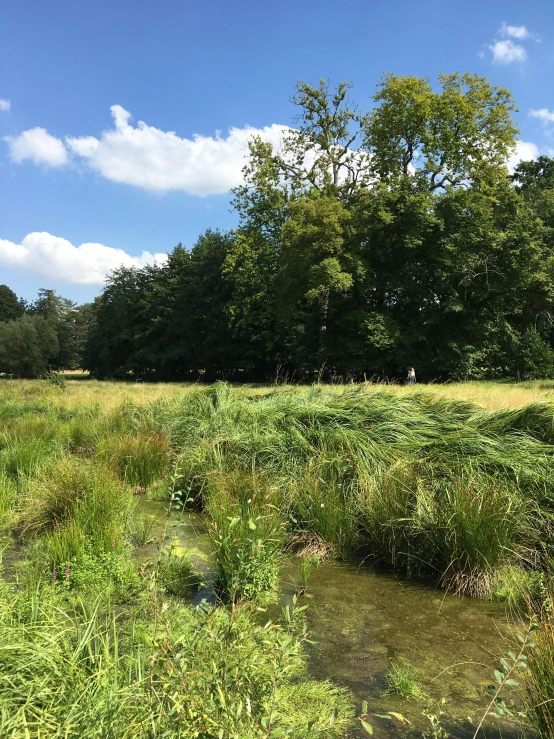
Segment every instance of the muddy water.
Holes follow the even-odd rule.
[[[443,725],[455,739],[471,738],[475,730],[468,719],[478,723],[488,701],[484,694],[499,657],[512,648],[513,635],[503,605],[445,594],[420,582],[401,580],[389,574],[374,571],[365,565],[325,563],[313,570],[307,591],[299,603],[308,605],[307,618],[315,643],[309,647],[310,670],[315,677],[332,680],[352,690],[359,707],[364,699],[369,705],[370,719],[377,737],[419,737],[431,727],[422,712],[438,713],[440,701],[445,698]],[[209,577],[211,567],[204,519],[200,514],[185,513],[179,521],[170,520],[166,543],[188,550],[196,566],[205,576],[208,586],[197,595],[195,600],[210,596]],[[386,692],[385,674],[393,661],[411,668],[425,694],[423,701],[408,702]],[[139,512],[157,516],[153,534],[158,540],[138,550],[140,557],[156,554],[165,525],[164,504],[141,501]],[[282,603],[291,602],[298,580],[298,563],[292,560],[282,570]],[[507,726],[497,729],[492,719],[484,736],[514,739],[521,734]],[[396,711],[411,722],[403,725],[397,718],[389,720],[372,716]]]

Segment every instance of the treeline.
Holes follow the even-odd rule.
[[[299,110],[294,129],[285,134],[279,148],[254,137],[241,186],[234,191],[233,203],[239,226],[230,233],[208,230],[189,251],[177,245],[164,266],[116,270],[91,308],[90,335],[81,361],[98,377],[139,377],[155,380],[250,380],[403,377],[407,366],[415,365],[420,379],[554,376],[554,161],[546,157],[520,164],[512,177],[505,165],[519,134],[512,119],[514,106],[510,93],[475,75],[441,75],[434,89],[426,79],[386,75],[379,84],[369,113],[351,104],[349,84],[311,86],[300,82],[293,100]]]
[[[0,285],[0,372],[16,377],[40,377],[51,371],[57,371],[63,369],[76,369],[84,365],[84,352],[92,316],[92,306],[88,304],[78,306],[73,302],[58,295],[53,290],[41,289],[35,302],[28,303],[21,299],[6,285]]]

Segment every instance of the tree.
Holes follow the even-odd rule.
[[[346,293],[354,284],[353,272],[362,268],[351,249],[351,216],[341,200],[328,196],[321,196],[290,203],[288,207],[288,217],[281,231],[282,249],[280,270],[278,307],[282,319],[290,319],[292,310],[304,307],[315,311],[315,356],[312,348],[312,364],[321,369],[327,358],[325,348],[331,297]],[[309,342],[304,348],[310,354]]]
[[[541,155],[535,160],[520,162],[515,169],[512,178],[518,192],[526,194],[547,190],[554,190],[554,159],[545,155]]]
[[[330,375],[403,376],[407,365],[416,365],[419,377],[491,377],[526,372],[547,372],[548,350],[554,343],[554,166],[548,157],[518,166],[511,180],[505,165],[517,132],[510,115],[515,108],[509,93],[477,75],[441,75],[435,88],[426,79],[386,75],[377,87],[372,111],[363,113],[350,101],[351,87],[347,82],[334,86],[322,79],[317,87],[299,82],[292,100],[298,111],[295,127],[284,131],[278,148],[255,137],[250,143],[243,184],[234,190],[233,204],[240,221],[235,233],[205,232],[190,251],[177,245],[163,267],[117,270],[94,305],[87,363],[97,375],[142,376],[154,379],[235,378],[266,380],[280,372],[302,380],[325,368]]]
[[[34,315],[24,315],[19,318],[11,321],[0,323],[0,372],[16,375],[18,377],[38,377],[46,373],[49,368],[49,359],[57,354],[58,346],[56,333],[51,323],[43,317]]]
[[[16,294],[6,285],[2,284],[0,287],[0,322],[10,321],[20,317],[24,312],[25,310],[23,302],[18,299]]]
[[[55,330],[58,342],[58,351],[56,355],[51,357],[51,364],[53,369],[76,369],[75,344],[75,320],[76,304],[70,300],[58,295],[55,290],[40,288],[37,300],[29,306],[29,314],[41,316],[50,323]]]
[[[365,131],[364,146],[370,151],[373,171],[381,180],[410,175],[419,186],[435,190],[448,187],[457,187],[469,182],[494,180],[506,172],[506,160],[515,145],[515,137],[518,131],[510,117],[515,108],[511,95],[506,89],[490,85],[486,78],[476,75],[455,73],[438,77],[440,92],[434,92],[427,79],[386,74],[379,84],[374,100],[378,104],[368,118]]]

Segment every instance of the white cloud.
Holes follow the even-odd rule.
[[[53,167],[57,167],[65,165],[68,161],[68,156],[67,151],[62,141],[51,135],[43,128],[36,127],[23,132],[18,137],[4,137],[9,147],[11,160],[16,163],[20,163],[27,159],[31,160],[36,164],[41,164]]]
[[[539,149],[535,143],[518,140],[512,154],[509,158],[507,164],[509,171],[513,172],[517,165],[522,161],[528,161],[536,159],[539,155]]]
[[[500,35],[515,38],[519,40],[533,38],[533,34],[531,34],[525,26],[513,26],[509,25],[504,21],[501,26],[499,31]]]
[[[545,125],[549,124],[554,123],[554,111],[550,111],[545,108],[540,109],[534,109],[530,110],[529,115],[540,120]]]
[[[226,192],[242,182],[241,172],[248,151],[247,144],[251,136],[258,135],[278,146],[287,127],[276,124],[259,129],[247,126],[243,128],[230,127],[227,137],[194,134],[190,139],[179,137],[176,133],[164,131],[139,121],[136,127],[130,123],[131,114],[119,105],[114,105],[111,109],[115,127],[102,133],[99,139],[92,136],[80,137],[66,137],[66,143],[72,154],[85,159],[90,167],[109,180],[132,185],[148,190],[163,192],[171,190],[182,190],[188,193],[201,196]]]
[[[493,44],[489,45],[493,58],[493,62],[501,64],[509,64],[515,62],[524,62],[527,58],[527,53],[523,46],[516,44],[509,39],[505,40],[496,40]]]
[[[35,232],[29,234],[18,244],[0,238],[0,265],[8,267],[60,282],[76,284],[97,285],[103,284],[107,273],[123,265],[129,267],[142,267],[148,264],[165,262],[167,255],[145,251],[139,256],[133,257],[121,249],[114,248],[95,243],[84,243],[77,247],[67,240],[44,232]]]
[[[5,112],[9,111],[11,107],[11,103],[10,101],[6,99],[0,98],[0,111],[4,111]]]

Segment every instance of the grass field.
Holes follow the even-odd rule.
[[[69,379],[63,387],[43,381],[0,381],[0,527],[4,543],[5,577],[0,587],[0,737],[221,737],[348,736],[355,712],[348,694],[332,684],[310,679],[305,668],[302,608],[290,611],[281,623],[264,624],[257,610],[276,596],[281,560],[292,552],[311,559],[363,557],[365,561],[463,594],[506,600],[511,605],[533,609],[549,622],[554,496],[554,384],[543,382],[515,384],[475,383],[408,387],[382,385],[291,387],[117,383]],[[133,514],[136,493],[165,502],[172,517],[185,507],[205,512],[216,572],[217,607],[192,608],[187,604],[200,579],[186,554],[177,556],[163,544],[149,561],[137,566],[132,549],[148,538],[148,525]],[[552,631],[544,628],[532,665],[531,714],[541,726],[553,726]]]

